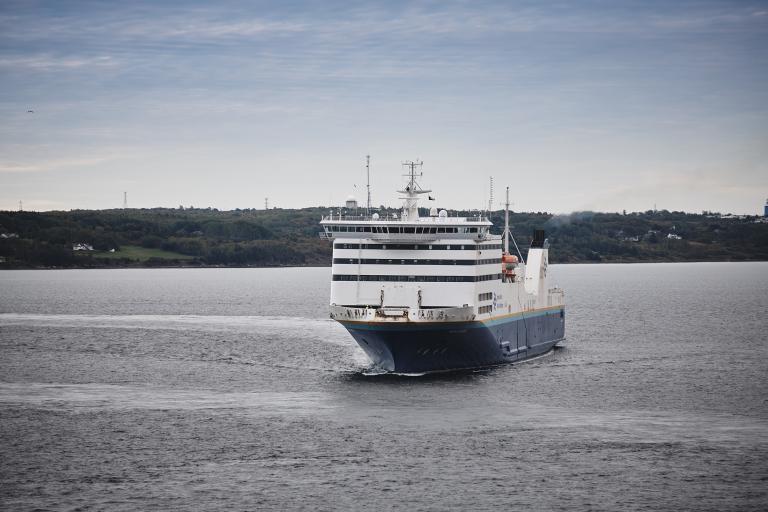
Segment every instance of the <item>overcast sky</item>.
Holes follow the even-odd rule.
[[[273,206],[294,207],[339,204],[351,193],[364,200],[365,154],[372,155],[373,204],[396,205],[403,159],[423,159],[423,186],[434,189],[438,207],[473,208],[488,203],[488,176],[494,176],[497,205],[509,184],[515,210],[566,212],[578,210],[614,211],[658,209],[758,213],[768,196],[768,2],[701,1],[577,2],[267,2],[14,2],[0,2],[0,209],[17,209],[20,199],[28,210],[120,207],[126,190],[130,207],[174,206],[263,208],[265,195]]]

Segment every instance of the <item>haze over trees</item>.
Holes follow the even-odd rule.
[[[0,268],[171,266],[328,266],[331,260],[331,243],[318,237],[320,217],[329,213],[327,206],[300,209],[244,210],[220,211],[213,209],[131,209],[36,212],[0,212]],[[768,260],[768,224],[755,217],[730,218],[709,214],[690,214],[663,210],[627,214],[586,212],[561,215],[545,213],[512,213],[510,217],[514,236],[524,256],[534,228],[545,228],[552,247],[551,262],[729,261]],[[495,233],[500,233],[503,226],[503,212],[497,211],[491,214]],[[93,249],[72,250],[81,244]],[[398,210],[382,208],[383,212]],[[460,216],[470,212],[455,212]]]

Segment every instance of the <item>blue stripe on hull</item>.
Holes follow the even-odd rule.
[[[483,322],[476,321],[441,324],[407,324],[407,328],[394,324],[369,324],[350,322],[341,322],[374,363],[385,370],[401,373],[419,373],[485,367],[525,360],[545,353],[564,338],[564,310],[558,309],[544,312]]]

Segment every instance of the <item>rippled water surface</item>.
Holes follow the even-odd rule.
[[[0,510],[169,510],[339,509],[362,510],[768,510],[768,263],[719,264],[552,265],[551,278],[566,290],[568,341],[553,354],[527,363],[480,372],[413,378],[365,375],[368,361],[345,330],[327,318],[330,268],[0,271]]]

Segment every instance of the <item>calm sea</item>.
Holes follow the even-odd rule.
[[[417,378],[366,376],[367,360],[344,329],[327,318],[330,268],[0,271],[0,508],[4,510],[330,510],[767,510],[768,498],[768,263],[552,265],[551,278],[567,291],[567,343],[551,355],[526,363],[480,372]]]

